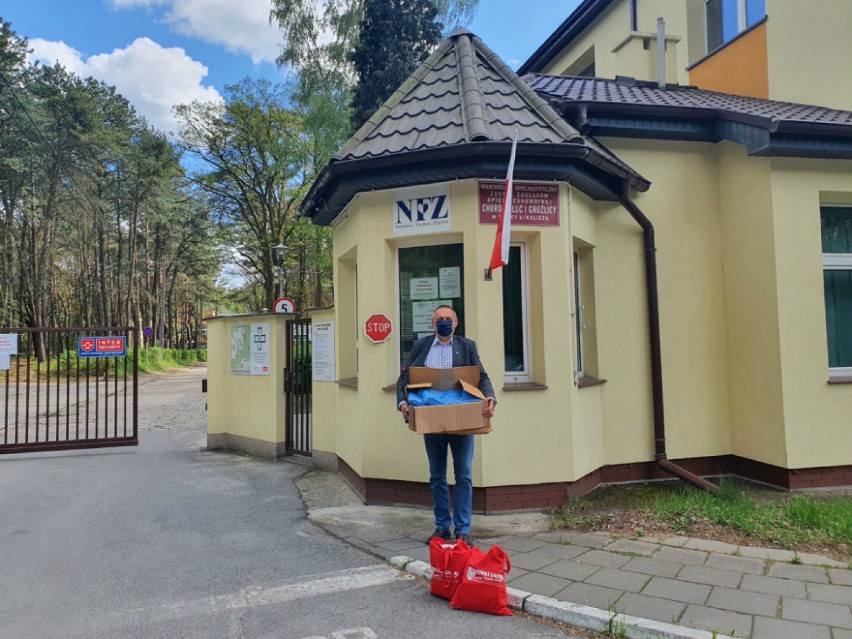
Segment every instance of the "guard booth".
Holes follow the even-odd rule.
[[[314,461],[319,466],[340,471],[367,503],[431,504],[422,438],[408,430],[396,408],[395,382],[416,338],[432,333],[431,317],[438,304],[450,304],[459,316],[457,334],[474,339],[499,397],[491,434],[478,436],[473,471],[475,510],[485,512],[560,506],[570,490],[597,485],[596,470],[617,458],[653,457],[644,316],[641,232],[618,205],[621,192],[648,189],[648,183],[625,164],[568,125],[476,37],[462,29],[446,40],[372,117],[322,171],[302,207],[302,214],[334,229],[335,309],[321,320],[334,323],[334,379],[314,382]],[[612,275],[613,294],[639,318],[625,324],[617,347],[630,358],[624,372],[632,376],[631,399],[641,422],[605,445],[603,396],[606,388],[595,376],[599,352],[594,329],[594,296],[581,302],[586,318],[580,325],[576,309],[583,278],[592,275],[592,248],[601,240],[599,233],[614,237],[607,250],[625,256],[623,261],[593,265],[603,275]],[[505,187],[514,130],[518,139],[509,264],[486,279]],[[614,209],[612,228],[600,231],[596,216]],[[375,318],[389,318],[392,326],[387,336]]]

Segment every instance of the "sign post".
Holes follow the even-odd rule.
[[[388,340],[393,331],[393,325],[390,319],[384,313],[377,313],[369,316],[365,322],[364,331],[367,338],[374,343],[381,343]]]

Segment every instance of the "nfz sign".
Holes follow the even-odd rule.
[[[402,190],[393,192],[393,236],[401,236],[446,232],[451,231],[451,209],[448,184],[428,187]]]
[[[93,357],[122,357],[126,355],[126,336],[111,336],[109,337],[82,337],[78,338],[78,357],[82,358]]]

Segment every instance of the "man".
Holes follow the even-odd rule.
[[[429,539],[437,537],[447,540],[451,540],[450,525],[454,525],[455,540],[462,540],[470,545],[471,541],[469,536],[472,510],[472,463],[474,452],[474,435],[428,434],[423,436],[429,464],[430,480],[436,528]],[[409,406],[405,398],[405,389],[409,382],[409,367],[448,368],[462,366],[477,366],[480,370],[480,389],[488,400],[482,414],[488,417],[493,416],[496,403],[494,389],[480,361],[475,342],[460,336],[453,336],[458,323],[457,315],[452,307],[443,305],[436,308],[431,322],[436,334],[419,339],[414,342],[410,356],[397,381],[398,407],[407,423],[409,416]],[[452,518],[450,514],[450,499],[447,481],[447,452],[448,446],[452,454],[455,477]]]

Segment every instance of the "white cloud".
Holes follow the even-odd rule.
[[[168,3],[170,0],[108,0],[110,5],[115,9],[129,8],[138,6],[150,9],[151,7]]]
[[[61,42],[52,42],[36,39],[29,41],[33,51],[31,58],[47,64],[52,64],[57,61],[70,70],[83,77],[89,76],[113,86],[130,101],[140,115],[145,116],[152,125],[165,132],[173,132],[176,128],[176,122],[171,111],[174,105],[194,101],[212,101],[222,99],[215,88],[203,86],[202,82],[208,71],[206,66],[190,58],[182,48],[165,48],[148,38],[138,38],[126,48],[91,56],[85,59],[81,53]]]
[[[28,42],[32,51],[29,56],[30,61],[37,61],[50,66],[58,63],[69,71],[80,74],[80,70],[83,65],[81,53],[72,47],[66,44],[62,41],[49,41],[38,38],[33,38]]]
[[[281,37],[277,27],[269,23],[270,1],[265,0],[172,0],[170,9],[166,15],[166,21],[172,24],[176,32],[211,43],[221,45],[231,52],[248,54],[255,64],[262,62],[273,62],[279,53]]]
[[[276,25],[269,24],[270,0],[106,0],[115,10],[140,7],[149,10],[161,5],[166,9],[162,19],[174,32],[209,43],[222,46],[229,52],[249,55],[254,63],[274,62],[280,51],[281,35]]]

